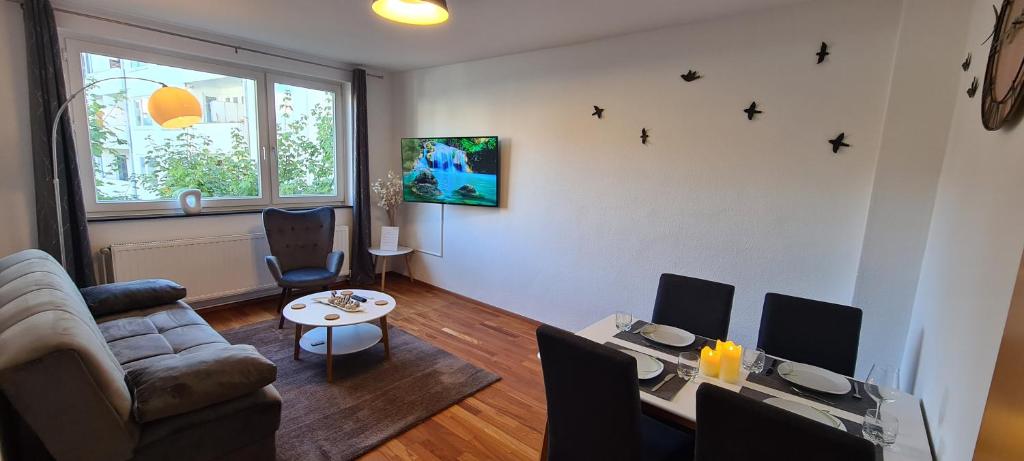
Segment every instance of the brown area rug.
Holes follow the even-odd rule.
[[[278,366],[278,376],[274,385],[282,395],[283,405],[281,426],[277,434],[277,460],[348,460],[365,453],[426,419],[499,380],[497,375],[472,365],[395,327],[390,328],[391,360],[385,360],[383,346],[379,344],[366,351],[334,358],[334,383],[326,383],[325,357],[302,351],[298,362],[292,359],[294,328],[277,329],[276,320],[270,320],[222,333],[230,343],[251,344]]]

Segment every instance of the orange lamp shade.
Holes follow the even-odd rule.
[[[401,23],[416,25],[432,25],[442,23],[448,20],[449,14],[445,0],[374,0],[371,6],[375,13],[387,19]]]
[[[148,104],[148,110],[151,117],[159,126],[166,128],[186,128],[200,122],[203,118],[200,104],[194,95],[185,89],[174,87],[161,87],[150,96]]]

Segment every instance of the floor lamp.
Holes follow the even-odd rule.
[[[164,83],[146,78],[120,76],[97,80],[85,86],[74,93],[60,106],[54,118],[51,131],[52,177],[55,199],[61,265],[66,268],[66,255],[59,176],[57,142],[57,135],[61,119],[72,101],[87,90],[103,82],[113,80],[138,80],[152,82],[161,86],[149,97],[148,109],[150,117],[161,127],[173,129],[189,127],[201,121],[202,113],[200,104],[194,95],[185,89],[169,86]]]

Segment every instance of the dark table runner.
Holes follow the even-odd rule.
[[[677,376],[667,382],[656,392],[652,392],[651,389],[659,384],[664,379],[666,375],[676,375],[676,364],[653,357],[664,364],[664,368],[663,372],[654,378],[643,380],[639,380],[639,386],[642,391],[659,398],[670,401],[682,390],[686,383],[683,379]],[[606,341],[605,345],[619,350],[623,350],[628,348]]]
[[[802,391],[832,403],[829,405],[859,416],[863,416],[866,410],[876,408],[876,403],[867,392],[866,385],[860,382],[847,378],[854,387],[860,390],[861,399],[853,398],[853,388],[845,395],[837,395],[820,392],[798,386],[786,380],[779,375],[777,368],[784,361],[776,359],[769,357],[766,360],[765,370],[760,373],[752,373],[748,375],[747,381],[761,385],[818,403],[824,403],[813,398],[805,397],[793,391],[793,387],[797,387]],[[774,372],[768,376],[767,372],[770,366]]]
[[[649,340],[638,333],[633,333],[642,327],[648,325],[649,322],[638,320],[631,325],[628,331],[616,333],[613,337],[619,339],[668,354],[675,356],[682,352],[691,351],[698,351],[705,345],[710,343],[713,348],[714,342],[706,338],[696,335],[696,340],[691,345],[684,347],[676,347],[660,344]]]

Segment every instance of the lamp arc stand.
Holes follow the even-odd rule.
[[[154,80],[138,77],[117,76],[119,77],[109,77],[95,81],[83,87],[71,95],[66,100],[59,108],[54,118],[51,133],[52,179],[55,197],[56,215],[61,266],[67,269],[66,253],[60,189],[57,146],[57,133],[60,126],[61,117],[66,113],[68,107],[76,98],[87,90],[105,81],[118,80],[137,80],[146,81],[158,84],[164,87],[168,87],[165,83]]]

